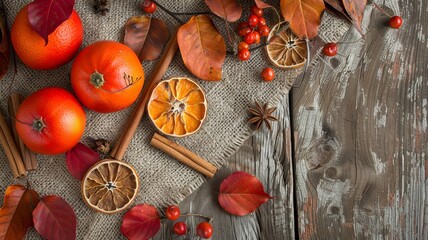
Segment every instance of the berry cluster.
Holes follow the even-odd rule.
[[[330,42],[325,44],[322,50],[322,52],[325,56],[332,57],[337,55],[338,53],[338,45],[341,44],[345,44],[343,43],[337,42],[339,43],[332,42]],[[396,29],[399,29],[401,26],[403,22],[403,19],[399,16],[392,16],[385,12],[385,10],[384,10],[377,5],[375,3],[375,7],[381,11],[384,14],[390,17],[389,21],[388,22],[389,27]]]
[[[209,222],[203,221],[197,225],[196,232],[199,237],[208,239],[212,237],[213,232],[213,228]],[[174,221],[178,219],[181,216],[190,216],[193,214],[184,215],[180,215],[180,210],[178,206],[174,205],[170,205],[166,210],[165,214],[167,219]],[[187,226],[185,222],[181,221],[174,223],[173,229],[174,233],[178,235],[185,235],[187,232]]]
[[[155,3],[149,0],[144,0],[141,5],[141,8],[145,13],[150,14],[155,12],[157,7]]]
[[[270,31],[269,27],[266,25],[266,21],[263,17],[263,10],[255,5],[251,7],[251,15],[248,17],[247,22],[243,22],[239,23],[238,28],[238,33],[244,40],[240,42],[238,46],[238,56],[239,60],[243,61],[247,61],[250,57],[250,53],[249,49],[251,44],[259,44],[261,37],[266,37],[269,35]]]

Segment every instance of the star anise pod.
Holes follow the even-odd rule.
[[[111,146],[110,142],[104,139],[95,139],[97,140],[93,140],[94,145],[95,143],[94,150],[95,150],[102,154],[106,154],[105,155],[109,154],[110,150],[111,150]]]
[[[101,14],[102,16],[106,15],[107,12],[109,12],[109,0],[94,0],[94,2],[93,7],[96,14]]]
[[[256,130],[259,130],[264,122],[267,128],[271,131],[272,129],[270,121],[275,121],[279,120],[271,114],[276,110],[276,107],[269,108],[267,103],[263,105],[263,107],[256,101],[255,103],[256,107],[254,108],[249,108],[248,110],[253,116],[247,121],[250,123],[254,124]]]

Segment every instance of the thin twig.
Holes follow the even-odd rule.
[[[154,3],[161,9],[164,11],[178,22],[179,24],[183,25],[184,23],[181,19],[177,17],[174,13],[170,11],[166,8],[160,4],[156,1],[154,0],[150,0]]]

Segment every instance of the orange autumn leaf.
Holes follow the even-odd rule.
[[[222,74],[222,66],[226,56],[226,46],[223,38],[216,28],[214,26],[210,18],[205,15],[197,15],[199,16],[194,16],[185,24],[180,27],[177,33],[177,39],[182,58],[189,71],[197,77],[204,80],[213,81],[221,80]]]
[[[363,17],[364,11],[367,1],[368,0],[343,0],[343,4],[349,16],[350,16],[353,21],[353,23],[359,32],[362,32],[361,25]]]
[[[157,59],[160,55],[165,45],[169,38],[169,34],[167,26],[165,22],[159,19],[153,18],[146,16],[135,16],[128,19],[125,25],[125,31],[124,44],[130,47],[139,57],[140,61],[147,60],[153,60]]]
[[[10,60],[9,55],[9,50],[7,38],[7,34],[5,22],[3,9],[0,6],[0,79],[2,79],[7,72]]]
[[[205,0],[205,2],[213,13],[229,22],[234,22],[240,19],[242,12],[242,8],[238,0]]]
[[[28,189],[21,185],[11,185],[6,189],[3,206],[0,210],[0,239],[8,240],[23,239],[29,227],[33,226],[33,221],[32,214],[34,207],[38,204],[39,200],[39,195],[34,190]]]
[[[321,15],[325,9],[324,0],[281,0],[280,5],[281,11],[283,16],[285,20],[289,22],[290,27],[294,34],[296,34],[299,38],[304,39],[311,39],[318,35],[317,34],[321,19]]]

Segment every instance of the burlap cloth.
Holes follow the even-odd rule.
[[[276,69],[277,78],[272,83],[265,83],[260,80],[259,73],[265,67],[270,65],[264,51],[255,51],[248,62],[239,62],[236,56],[228,56],[224,64],[222,82],[206,82],[197,80],[205,90],[209,104],[207,117],[200,131],[193,135],[176,141],[192,150],[219,167],[226,161],[251,134],[251,129],[246,123],[248,116],[247,109],[256,100],[276,105],[280,96],[286,94],[299,71],[287,71]],[[179,202],[202,184],[206,179],[200,174],[185,166],[149,145],[149,141],[156,129],[145,116],[129,147],[125,157],[139,172],[141,183],[139,194],[134,204],[149,203],[158,206]],[[38,156],[39,170],[30,173],[29,178],[32,185],[41,195],[56,194],[65,198],[75,211],[78,219],[78,239],[121,239],[120,228],[122,213],[110,216],[94,212],[85,205],[81,198],[80,182],[73,178],[67,171],[63,155],[55,156]],[[137,6],[142,0],[132,0],[110,1],[110,12],[105,16],[94,15],[92,8],[92,1],[77,1],[75,8],[80,16],[84,26],[84,39],[82,48],[97,40],[109,39],[122,41],[124,32],[123,25],[130,16],[143,14]],[[30,69],[17,60],[17,76],[11,90],[27,96],[35,91],[48,86],[58,86],[71,90],[69,78],[70,63],[52,71],[38,71]],[[133,107],[113,114],[101,114],[86,110],[87,124],[82,142],[87,141],[87,137],[108,139],[114,143]],[[325,41],[337,41],[350,27],[343,21],[325,14],[320,31],[320,38]],[[171,1],[164,0],[159,2],[174,12],[198,12],[208,10],[203,0]],[[0,149],[0,196],[4,196],[4,191],[8,185],[14,183],[3,149]],[[175,57],[164,78],[166,79],[176,76],[188,76],[195,79],[183,65],[179,52]],[[17,13],[30,0],[4,0],[9,28]],[[1,110],[5,113],[10,84],[12,80],[12,66],[8,75],[0,82]],[[154,16],[167,21],[170,32],[177,26],[176,22],[162,11],[158,9]],[[157,61],[143,63],[147,78]],[[244,17],[248,15],[251,1],[241,1],[244,6]],[[271,25],[274,21],[276,15],[271,11],[266,11],[266,16]],[[40,239],[32,229],[27,236],[28,239]],[[216,22],[218,27],[224,29],[222,22]]]

